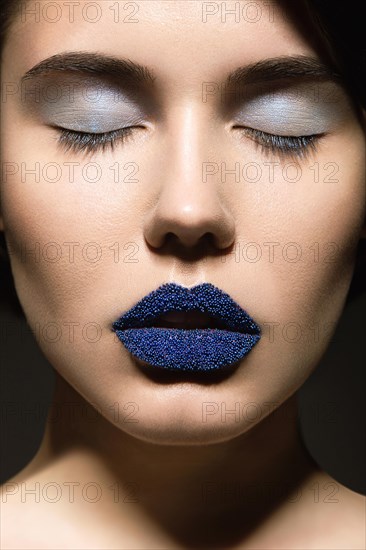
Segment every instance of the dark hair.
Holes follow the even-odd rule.
[[[364,28],[364,19],[362,12],[361,3],[356,8],[356,2],[347,2],[343,0],[305,0],[313,19],[314,23],[332,51],[343,78],[353,98],[357,102],[364,108],[366,107],[366,92],[364,84],[366,73],[366,44]]]
[[[314,29],[318,32],[331,58],[339,71],[348,90],[356,105],[360,108],[366,108],[366,91],[364,85],[366,78],[365,64],[366,54],[364,23],[361,4],[356,7],[356,1],[346,2],[342,0],[303,0],[296,2],[296,8],[292,0],[278,0],[283,6],[291,12],[298,10],[300,3],[302,8],[306,10],[313,24]],[[15,290],[4,235],[0,232],[0,270],[2,282],[0,286],[0,299],[2,303],[11,302],[16,308],[18,312],[22,312]],[[19,9],[26,0],[0,0],[0,52],[2,52],[9,28],[19,14]],[[349,300],[364,289],[366,278],[366,240],[362,239],[359,243],[358,248],[354,275],[348,296]]]

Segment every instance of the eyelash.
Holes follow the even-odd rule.
[[[319,134],[304,136],[286,136],[276,135],[250,128],[245,128],[236,126],[235,128],[239,129],[247,136],[253,140],[263,153],[281,154],[287,156],[293,156],[303,158],[311,151],[315,152],[317,149],[317,142],[324,134]],[[108,147],[113,151],[117,141],[124,143],[129,138],[136,127],[128,127],[103,133],[92,133],[80,132],[63,128],[57,128],[60,133],[58,141],[66,153],[70,151],[77,152],[83,151],[88,152],[105,151]]]
[[[117,141],[124,143],[131,135],[133,131],[136,127],[128,127],[103,133],[94,133],[80,132],[59,127],[57,129],[60,134],[58,142],[65,152],[73,151],[74,152],[80,152],[84,151],[89,153],[98,151],[100,150],[104,152],[108,147],[113,151]]]
[[[284,156],[305,158],[310,152],[315,152],[317,149],[318,140],[325,134],[317,134],[302,136],[285,136],[272,134],[251,128],[235,127],[241,130],[244,134],[254,141],[256,145],[260,147],[262,152],[266,154],[270,153],[275,154],[279,154]]]

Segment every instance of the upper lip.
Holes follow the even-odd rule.
[[[203,283],[191,288],[184,287],[174,283],[166,283],[149,293],[112,324],[115,331],[133,328],[140,328],[156,326],[177,326],[181,328],[192,328],[201,326],[205,319],[211,319],[210,326],[249,334],[260,334],[260,328],[247,312],[243,309],[225,292],[210,283]],[[169,312],[194,312],[187,315],[183,313],[181,322],[162,323],[161,316]]]

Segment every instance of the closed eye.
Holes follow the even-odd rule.
[[[271,134],[257,129],[235,126],[234,129],[240,129],[244,135],[253,140],[261,149],[265,153],[278,153],[289,156],[295,156],[303,158],[311,151],[316,151],[318,140],[325,134],[317,134],[301,136],[286,136]],[[65,152],[95,152],[100,150],[104,152],[107,149],[113,150],[117,142],[125,142],[132,134],[134,129],[140,127],[132,126],[102,133],[96,133],[82,132],[59,127],[57,129],[60,133],[58,142],[62,147]]]
[[[96,133],[82,132],[59,127],[56,128],[59,132],[58,142],[65,152],[73,151],[74,152],[87,152],[92,153],[100,150],[104,152],[107,149],[114,150],[115,145],[119,142],[123,143],[133,134],[134,129],[142,127],[134,126],[128,127],[102,133]]]
[[[304,158],[311,152],[315,152],[317,149],[318,141],[326,134],[316,134],[300,136],[286,136],[267,133],[263,131],[251,128],[235,126],[234,129],[240,129],[243,134],[253,140],[257,145],[261,147],[261,152],[268,153],[280,154],[280,155]]]

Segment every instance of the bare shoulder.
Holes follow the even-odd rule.
[[[121,548],[115,541],[111,532],[116,524],[123,534],[120,539],[126,548],[134,548],[132,535],[124,532],[126,525],[132,524],[125,509],[123,514],[119,513],[119,496],[106,481],[90,473],[84,461],[77,462],[75,455],[63,456],[46,464],[22,471],[0,487],[1,518],[0,545],[1,550],[46,550],[60,549]],[[114,521],[109,518],[113,513],[117,514],[118,521]]]
[[[318,470],[308,477],[304,482],[285,498],[282,504],[262,524],[260,528],[238,546],[238,550],[285,550],[365,550],[366,517],[365,513],[366,505],[366,497],[351,490],[334,479],[325,472]]]
[[[338,483],[340,487],[341,498],[340,501],[341,504],[336,517],[337,523],[338,521],[337,529],[340,535],[343,535],[345,543],[347,540],[348,542],[347,548],[364,550],[366,547],[366,496],[356,492]]]
[[[26,548],[29,543],[29,535],[32,539],[32,532],[37,522],[35,522],[37,509],[36,507],[40,502],[38,487],[39,487],[39,481],[32,478],[32,476],[26,476],[26,468],[0,486],[1,525],[0,538],[0,548],[7,550],[13,549]]]
[[[0,536],[0,548],[4,550],[36,549],[49,548],[49,537],[52,529],[56,534],[64,524],[62,503],[57,502],[58,498],[57,491],[60,484],[56,481],[54,466],[40,468],[36,470],[32,468],[26,468],[0,486],[1,525]]]
[[[347,549],[352,550],[364,550],[366,538],[366,496],[352,490],[333,478],[325,472],[321,472],[311,480],[310,484],[306,484],[309,500],[309,511],[317,530],[320,543],[319,548],[339,550]]]

